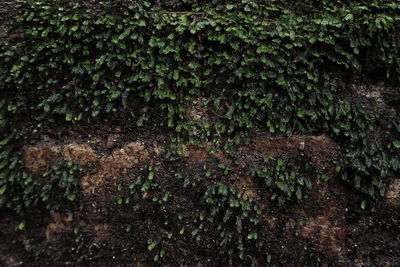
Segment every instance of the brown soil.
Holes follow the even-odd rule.
[[[133,168],[137,164],[140,162],[145,162],[149,160],[149,154],[143,145],[139,142],[133,142],[126,145],[122,148],[115,151],[110,155],[106,155],[101,158],[98,163],[99,167],[97,171],[94,174],[86,175],[82,178],[82,183],[81,183],[84,193],[93,193],[105,184],[106,178],[116,179],[124,175],[127,175],[129,169]]]
[[[63,148],[63,155],[65,159],[81,166],[86,166],[97,161],[97,156],[93,150],[89,145],[85,144],[78,144],[80,145],[73,144],[69,144]]]
[[[400,179],[393,179],[395,180],[391,181],[388,187],[388,191],[386,195],[387,203],[389,206],[398,207],[400,206]]]
[[[58,212],[57,212],[52,215],[52,222],[49,223],[45,229],[44,233],[45,231],[46,242],[50,243],[55,242],[60,240],[61,234],[66,232],[70,232],[70,225],[67,220],[66,216]]]
[[[396,196],[398,187],[395,182],[389,187],[388,202],[391,208],[377,206],[374,211],[364,211],[360,207],[363,197],[346,189],[346,185],[335,177],[333,160],[340,152],[335,143],[326,135],[312,136],[274,137],[258,133],[249,137],[249,145],[240,145],[233,156],[221,151],[213,152],[211,142],[204,148],[187,144],[182,150],[184,160],[177,165],[167,159],[163,149],[168,133],[152,131],[149,135],[150,129],[141,128],[134,131],[123,126],[102,129],[83,125],[65,129],[66,136],[55,137],[50,131],[37,133],[24,148],[25,167],[34,174],[44,171],[60,158],[68,159],[82,166],[84,173],[81,181],[82,192],[77,201],[81,206],[48,215],[47,211],[39,209],[29,211],[26,231],[15,231],[20,219],[9,214],[0,218],[0,233],[4,242],[0,246],[0,259],[5,266],[24,265],[96,265],[143,266],[154,265],[151,254],[147,250],[148,237],[166,236],[169,232],[175,233],[171,240],[165,239],[163,245],[168,252],[162,261],[162,265],[195,265],[199,262],[209,266],[222,265],[227,262],[225,256],[219,255],[213,230],[199,242],[194,242],[190,234],[194,227],[192,223],[200,211],[198,190],[210,183],[224,181],[243,193],[243,199],[252,199],[262,208],[261,225],[273,264],[290,265],[301,262],[307,265],[318,265],[315,261],[345,266],[368,266],[384,264],[396,267],[400,261],[399,241],[396,237],[399,232],[400,206]],[[271,193],[261,188],[258,180],[248,174],[249,163],[260,162],[265,156],[298,155],[305,152],[314,164],[326,170],[331,176],[327,184],[315,185],[309,198],[300,203],[289,201],[283,204],[271,199]],[[146,177],[148,164],[154,166],[155,178],[160,187],[170,192],[173,196],[164,211],[153,201],[153,197],[163,197],[156,191],[140,192],[136,195],[130,195],[126,185],[133,183],[138,176]],[[255,253],[247,256],[249,261],[259,265],[268,264]],[[175,177],[176,172],[188,177],[193,184],[185,188],[182,181]],[[182,214],[186,223],[178,223],[171,214]],[[130,204],[118,205],[117,199],[131,197]],[[118,140],[114,146],[107,145],[111,136],[118,134]],[[229,174],[225,177],[218,165],[222,163],[229,169]],[[164,225],[164,214],[168,214],[175,223]],[[205,167],[213,171],[210,177],[205,177]],[[185,235],[178,234],[183,224],[186,228]]]
[[[6,37],[7,35],[7,24],[13,19],[14,19],[16,12],[15,4],[16,0],[2,0],[0,3],[0,41]],[[15,36],[14,38],[11,39],[15,39]]]
[[[31,172],[35,174],[37,173],[41,173],[47,170],[51,163],[57,153],[57,147],[51,146],[53,147],[47,146],[26,146],[23,150],[23,156],[25,167]]]

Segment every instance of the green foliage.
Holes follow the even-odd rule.
[[[335,104],[333,95],[340,89],[329,84],[340,69],[357,74],[368,68],[380,66],[391,75],[398,64],[394,61],[396,44],[387,37],[382,41],[386,46],[382,47],[374,38],[385,38],[381,31],[390,32],[398,25],[399,17],[395,12],[396,6],[382,4],[377,14],[357,6],[316,12],[312,18],[303,19],[292,12],[271,12],[267,6],[257,5],[257,11],[229,11],[221,15],[218,10],[207,10],[200,18],[189,14],[172,14],[152,11],[151,7],[122,1],[120,8],[127,7],[119,16],[111,16],[107,8],[102,9],[104,14],[96,19],[80,3],[51,5],[49,1],[25,2],[21,8],[22,15],[15,27],[23,28],[23,41],[3,51],[0,56],[6,67],[2,76],[5,88],[14,87],[13,94],[34,94],[38,98],[29,106],[42,114],[38,119],[57,114],[63,115],[67,121],[88,119],[101,113],[115,111],[119,105],[127,107],[131,96],[140,96],[147,101],[154,99],[161,100],[168,109],[169,127],[176,127],[174,120],[179,118],[176,106],[170,102],[176,100],[178,91],[190,95],[209,94],[213,97],[217,95],[237,95],[231,100],[225,117],[240,127],[251,127],[258,121],[267,126],[270,131],[288,133],[318,130],[312,121],[324,120],[330,107]],[[374,58],[374,64],[363,63],[364,58]],[[375,24],[366,27],[365,23],[374,18]],[[367,57],[359,55],[361,50],[372,54]],[[258,18],[251,16],[252,12],[265,14]],[[263,19],[273,13],[274,21]],[[382,50],[393,58],[382,57]],[[328,64],[333,71],[326,71]]]
[[[149,193],[154,194],[152,201],[160,205],[161,206],[167,202],[170,196],[170,192],[166,192],[161,197],[157,196],[162,193],[160,189],[160,185],[155,180],[155,173],[152,166],[148,166],[145,171],[147,173],[144,179],[142,175],[140,175],[131,183],[122,183],[118,185],[117,189],[120,193],[116,195],[116,201],[119,206],[127,205],[133,202],[139,202],[143,195]]]
[[[44,173],[42,177],[43,179],[42,183],[44,184],[41,195],[41,201],[46,202],[51,198],[53,198],[52,201],[48,201],[52,204],[61,202],[65,198],[70,201],[74,201],[76,199],[79,192],[79,182],[81,177],[82,169],[77,165],[71,162],[65,161],[61,161],[52,166],[50,170]],[[46,206],[49,208],[51,206]],[[61,190],[58,192],[56,191]]]
[[[153,258],[153,262],[155,263],[157,262],[165,256],[166,251],[163,247],[163,243],[157,240],[158,239],[149,238],[147,242],[148,245],[147,248],[148,251],[154,254]]]
[[[271,197],[274,198],[278,197],[282,200],[286,199],[291,200],[294,196],[299,202],[305,198],[312,188],[313,183],[323,184],[330,177],[310,164],[310,159],[303,156],[296,158],[292,158],[282,157],[277,159],[270,157],[264,159],[263,166],[251,166],[251,174],[262,179],[262,185],[269,189],[272,189],[278,192]]]
[[[221,254],[226,256],[230,264],[239,260],[245,260],[245,255],[255,248],[262,248],[263,242],[258,231],[261,211],[258,206],[250,201],[243,200],[242,193],[238,192],[224,183],[209,185],[204,195],[203,200],[207,204],[206,212],[200,214],[198,220],[195,221],[196,227],[192,232],[192,237],[199,241],[202,234],[206,234],[207,231],[216,227],[219,234],[218,242]]]
[[[18,213],[23,212],[25,208],[29,208],[38,205],[50,210],[57,210],[67,202],[71,202],[75,201],[79,193],[79,183],[81,176],[82,169],[71,162],[63,161],[58,162],[51,167],[48,171],[41,175],[29,175],[19,166],[20,162],[18,161],[8,161],[8,165],[3,168],[2,176],[0,182],[0,205],[13,209]],[[16,155],[14,159],[19,159]]]
[[[377,149],[364,156],[352,142],[356,136],[366,149],[366,137],[381,127],[375,117],[371,116],[358,101],[347,98],[345,82],[348,77],[359,77],[373,73],[377,78],[395,82],[399,80],[400,68],[398,35],[400,22],[400,4],[387,0],[359,1],[305,1],[289,5],[282,1],[267,4],[263,1],[213,1],[206,3],[195,1],[184,1],[187,12],[166,12],[184,3],[180,1],[155,2],[103,1],[97,11],[87,8],[83,0],[60,1],[40,0],[36,1],[19,1],[19,14],[10,31],[20,33],[20,41],[6,40],[0,43],[0,122],[2,142],[16,142],[23,132],[20,120],[34,121],[39,125],[51,123],[61,119],[68,122],[89,121],[96,117],[119,111],[128,111],[139,126],[156,121],[151,112],[155,110],[167,118],[159,123],[176,131],[178,141],[186,137],[219,140],[240,130],[257,126],[272,134],[304,134],[325,132],[334,137],[346,152],[340,169],[343,178],[373,197],[383,188],[382,182],[396,171],[397,152],[386,147],[390,141],[398,148],[398,141],[389,136],[377,141]],[[0,192],[4,194],[8,187],[31,184],[29,176],[23,173],[18,155],[7,157],[11,150],[2,147],[2,184]],[[188,121],[184,103],[200,97],[205,98],[205,102],[216,114],[214,121]],[[151,111],[135,110],[134,100],[138,99],[154,107]],[[362,167],[358,162],[373,162]],[[8,173],[9,169],[16,169],[12,176]],[[371,180],[370,174],[377,175]]]
[[[400,168],[400,165],[398,153],[394,152],[390,153],[390,149],[385,149],[381,143],[371,139],[372,138],[366,138],[358,142],[354,141],[344,152],[343,156],[338,164],[337,170],[340,172],[343,165],[346,169],[342,172],[342,179],[350,181],[353,184],[354,188],[368,195],[373,198],[377,196],[384,196],[387,182],[392,177],[394,177]]]
[[[122,112],[138,127],[146,126],[167,128],[174,133],[166,147],[165,154],[170,163],[182,163],[187,147],[181,143],[194,144],[196,140],[204,148],[209,141],[231,153],[235,149],[224,141],[233,137],[237,146],[241,130],[254,128],[273,135],[288,135],[327,134],[335,140],[342,150],[336,168],[341,178],[356,190],[374,198],[384,195],[386,183],[399,172],[400,127],[399,113],[393,112],[384,116],[387,123],[382,123],[382,112],[374,107],[375,103],[360,96],[349,96],[348,82],[367,76],[390,83],[400,82],[400,53],[398,36],[400,31],[400,4],[390,0],[336,0],[276,1],[184,0],[150,1],[105,0],[95,9],[88,8],[86,1],[19,0],[19,15],[9,31],[19,38],[0,40],[0,208],[6,207],[19,213],[38,205],[54,211],[75,200],[79,195],[80,166],[60,160],[42,175],[30,175],[25,171],[21,157],[21,148],[28,133],[27,126],[52,126],[56,123],[69,123],[101,121],[107,114]],[[115,212],[132,207],[135,213],[144,202],[157,211],[150,219],[165,226],[163,234],[145,237],[143,246],[156,264],[171,256],[166,252],[182,239],[200,243],[210,235],[211,242],[231,265],[238,262],[255,264],[249,255],[258,251],[269,264],[272,256],[267,252],[260,208],[222,181],[234,171],[225,164],[214,166],[208,163],[203,165],[205,177],[174,173],[174,177],[182,181],[183,187],[179,192],[163,184],[163,177],[151,166],[146,166],[131,182],[119,184],[115,196]],[[261,165],[251,165],[251,174],[277,198],[299,201],[307,197],[314,183],[324,183],[328,176],[310,163],[310,158],[304,157],[266,158]],[[187,201],[200,203],[199,210],[181,216],[178,203]],[[76,227],[76,254],[85,249],[83,234]],[[208,110],[201,116],[191,116],[190,103],[201,103],[194,108]],[[361,209],[368,208],[370,202],[363,200]],[[25,230],[25,220],[16,228]],[[124,224],[125,231],[137,230]]]

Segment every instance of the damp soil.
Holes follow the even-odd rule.
[[[14,0],[2,0],[0,3],[0,41],[4,40],[7,36],[7,27],[8,23],[12,21],[15,17],[16,11],[16,1]]]
[[[243,134],[244,143],[239,145],[233,156],[217,149],[214,154],[212,144],[207,144],[203,147],[187,144],[178,160],[170,157],[164,148],[173,134],[162,128],[129,126],[125,123],[102,123],[37,129],[26,127],[33,132],[29,139],[24,140],[23,147],[34,148],[32,155],[44,154],[42,163],[36,158],[29,158],[29,152],[26,161],[40,163],[43,169],[37,168],[38,175],[60,157],[66,156],[63,148],[74,146],[89,147],[90,151],[83,149],[72,150],[76,158],[71,158],[82,165],[85,173],[94,178],[103,168],[102,164],[114,171],[110,177],[100,176],[100,182],[87,193],[83,189],[75,203],[66,202],[58,211],[50,212],[39,205],[29,210],[23,219],[3,208],[0,218],[0,263],[5,266],[65,266],[69,265],[86,266],[146,266],[160,265],[169,266],[184,265],[224,266],[228,264],[227,255],[219,251],[219,231],[211,226],[207,234],[199,241],[194,241],[191,233],[198,224],[198,215],[206,209],[202,196],[208,186],[222,181],[243,192],[246,199],[252,198],[261,209],[259,233],[264,240],[264,247],[248,251],[245,261],[235,261],[233,265],[304,265],[311,266],[328,265],[351,266],[396,266],[400,265],[400,207],[387,204],[383,201],[369,204],[365,210],[359,208],[364,197],[353,191],[335,175],[332,161],[340,151],[336,144],[326,135],[285,137],[268,135],[261,132]],[[272,200],[271,194],[261,187],[261,183],[249,175],[248,164],[260,162],[265,156],[297,155],[305,151],[311,160],[329,173],[331,179],[323,185],[314,184],[312,190],[302,202]],[[150,165],[154,167],[155,178],[160,189],[132,194],[126,185],[134,183],[139,176],[146,177]],[[165,256],[154,263],[154,253],[148,250],[148,239],[161,237]],[[152,200],[156,197],[161,199],[166,191],[171,194],[168,204],[161,206]],[[234,236],[238,234],[233,223],[225,228]],[[227,176],[222,173],[220,164],[225,164],[231,170]],[[26,220],[26,229],[22,231],[16,229],[21,220]],[[118,199],[130,198],[129,204],[118,205]],[[129,154],[132,143],[142,147]],[[180,176],[189,177],[190,183],[186,184]],[[114,162],[101,161],[114,156]],[[205,167],[211,171],[212,175],[205,175]],[[169,233],[174,233],[170,239],[164,237]],[[129,158],[117,157],[125,153]],[[186,232],[178,234],[183,227]]]

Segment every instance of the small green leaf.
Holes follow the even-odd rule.
[[[21,231],[25,229],[25,222],[22,222],[18,225],[17,229]]]
[[[228,192],[228,189],[226,185],[224,184],[220,184],[219,188],[218,193],[224,196],[227,196]]]
[[[361,209],[365,210],[367,201],[365,200],[363,200],[361,204]]]
[[[93,81],[96,85],[98,81],[99,81],[100,75],[101,74],[97,73],[93,75]]]
[[[153,242],[148,245],[148,250],[151,251],[156,247],[157,243],[156,241]]]
[[[200,230],[196,229],[194,230],[193,230],[191,234],[193,237],[197,235],[199,231]]]
[[[296,192],[296,196],[298,200],[301,200],[302,198],[302,191],[300,187],[298,187]]]
[[[150,171],[148,175],[148,179],[151,180],[154,178],[154,172],[152,171]]]
[[[76,25],[72,27],[71,30],[73,32],[77,31],[79,27],[79,25]]]
[[[0,189],[0,196],[4,194],[6,190],[6,185],[3,185]]]
[[[66,121],[71,121],[73,118],[73,114],[71,113],[67,113],[66,116]]]
[[[397,140],[393,142],[393,143],[396,148],[400,148],[400,140]]]
[[[73,201],[76,199],[76,196],[72,194],[68,194],[67,197],[68,200]]]

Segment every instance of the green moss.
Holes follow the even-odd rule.
[[[17,149],[19,137],[24,134],[22,121],[29,121],[42,125],[64,120],[67,124],[91,119],[124,110],[137,122],[138,127],[158,121],[145,111],[133,113],[133,99],[138,99],[159,110],[167,118],[160,123],[177,132],[177,140],[208,139],[217,142],[241,130],[257,126],[272,134],[307,134],[324,132],[335,138],[345,151],[340,170],[342,177],[374,198],[386,182],[398,170],[398,149],[391,144],[399,140],[398,129],[376,141],[375,149],[370,149],[368,136],[383,126],[359,102],[345,97],[345,84],[349,77],[354,78],[374,73],[378,79],[399,82],[400,67],[398,41],[394,36],[399,32],[400,18],[399,14],[400,6],[396,1],[308,1],[288,6],[280,2],[272,3],[261,1],[215,1],[205,3],[194,1],[181,2],[169,1],[160,6],[151,2],[105,1],[98,10],[88,9],[83,1],[21,1],[18,7],[19,14],[10,31],[20,31],[20,41],[6,40],[0,44],[0,88],[1,92],[0,119],[2,151],[0,192],[2,196],[1,205],[13,206],[9,192],[20,192],[32,180],[23,171]],[[217,115],[215,121],[189,122],[185,115],[185,102],[198,97],[207,99],[206,103]],[[188,12],[170,12],[174,6],[186,7]],[[399,121],[396,113],[390,120]]]

